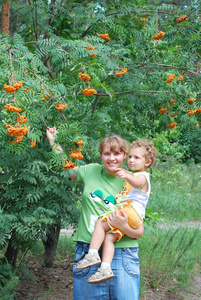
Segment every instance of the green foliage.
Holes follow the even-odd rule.
[[[19,278],[20,277],[16,276],[16,272],[14,272],[12,266],[5,261],[1,260],[3,261],[0,261],[0,299],[5,300],[11,300],[15,299],[15,295],[16,295],[15,289],[17,285],[19,282]]]

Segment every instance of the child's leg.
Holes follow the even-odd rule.
[[[119,234],[117,233],[109,233],[105,235],[105,237],[103,245],[102,262],[105,262],[111,264],[113,258],[114,252],[114,243],[118,238]]]
[[[77,269],[83,269],[91,266],[96,265],[101,263],[101,260],[99,256],[98,251],[103,242],[105,238],[105,232],[107,232],[110,228],[108,224],[100,219],[98,220],[97,220],[94,231],[92,237],[90,245],[88,254],[86,254],[84,258],[74,267]]]
[[[94,231],[91,240],[89,249],[96,249],[98,250],[101,246],[105,238],[105,234],[110,228],[107,222],[104,221],[100,219],[98,219],[95,225]]]
[[[118,238],[119,234],[113,233],[109,233],[107,234],[106,234],[103,245],[103,251],[101,267],[98,269],[96,273],[89,278],[87,282],[91,284],[97,284],[113,278],[115,276],[114,275],[111,269],[111,264],[114,254],[114,243]]]

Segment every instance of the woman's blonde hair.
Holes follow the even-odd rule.
[[[138,139],[134,141],[133,141],[130,146],[129,149],[138,148],[142,148],[143,150],[144,157],[151,160],[151,165],[150,163],[149,167],[155,162],[157,155],[157,151],[154,146],[152,141],[145,139]]]
[[[129,146],[128,145],[127,141],[122,138],[121,136],[115,134],[108,136],[103,139],[100,143],[99,146],[99,151],[101,155],[105,146],[109,146],[111,151],[114,151],[119,150],[127,155]]]

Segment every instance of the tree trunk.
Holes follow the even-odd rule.
[[[14,249],[14,247],[12,245],[12,235],[9,241],[8,246],[6,251],[5,256],[6,261],[12,265],[14,267],[16,267],[17,256],[18,254],[18,249]]]
[[[10,0],[8,0],[4,3],[3,1],[2,8],[1,25],[1,34],[9,34],[9,22],[10,6]]]
[[[48,233],[46,234],[47,240],[45,241],[43,241],[44,249],[45,247],[44,261],[45,267],[49,267],[48,268],[52,267],[53,263],[53,261],[56,251],[59,238],[60,230],[61,229],[60,224],[53,224],[49,229]]]

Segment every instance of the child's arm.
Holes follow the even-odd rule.
[[[147,182],[147,180],[145,176],[144,175],[140,175],[136,177],[135,177],[131,175],[132,173],[127,171],[122,168],[117,168],[116,170],[116,174],[119,178],[127,180],[128,183],[134,188],[138,189],[142,189]]]
[[[50,128],[49,126],[46,131],[47,137],[49,141],[50,145],[55,152],[60,153],[62,152],[63,154],[63,150],[59,143],[55,144],[55,142],[56,136],[58,132],[57,133],[56,127]],[[69,174],[69,178],[73,180],[76,180],[77,178],[77,173],[78,167],[74,167],[70,173]]]

